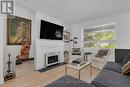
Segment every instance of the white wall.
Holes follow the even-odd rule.
[[[4,16],[0,15],[0,30],[1,28],[0,33],[0,84],[3,84],[4,83],[3,74],[3,57],[4,59],[3,54],[3,41],[4,37],[3,39],[4,33],[3,34],[4,30],[4,26],[1,25],[4,25],[4,22],[3,22],[5,18]]]
[[[72,25],[71,32],[72,36],[71,34],[71,37],[77,37],[77,41],[76,39],[77,43],[78,44],[74,44],[74,47],[81,47],[82,49],[83,43],[83,30],[84,26],[81,24],[76,24],[78,25]],[[73,44],[70,45],[73,47]]]
[[[21,51],[19,51],[21,46],[19,45],[7,45],[7,41],[6,43],[7,39],[6,40],[7,36],[7,29],[6,24],[7,26],[6,22],[6,18],[3,22],[4,22],[4,26],[3,24],[4,30],[4,76],[6,74],[7,68],[8,54],[9,53],[11,53],[11,59],[13,63],[12,66],[12,71],[15,72],[15,63],[16,57],[19,53]],[[32,42],[30,54],[30,57],[34,57],[34,43],[33,43],[36,37],[35,36],[35,32],[34,34],[35,30],[35,27],[34,29],[35,23],[35,13],[26,9],[20,7],[16,5],[15,10],[15,16],[17,16],[29,19],[33,20],[32,21]]]
[[[117,46],[116,48],[123,48],[130,49],[130,38],[129,40],[130,34],[130,11],[126,11],[128,12],[125,12],[117,14],[110,16],[104,17],[97,19],[89,21],[83,23],[77,24],[72,25],[72,27],[71,31],[73,36],[77,36],[78,38],[78,42],[77,47],[83,47],[83,29],[88,28],[86,27],[91,27],[100,25],[112,23],[116,23],[116,34],[117,32],[116,36],[117,34],[116,38],[117,36],[116,40]],[[112,56],[111,59],[112,60],[114,60],[113,56],[114,57],[114,51],[112,51],[113,53],[111,56]],[[86,48],[85,51],[92,51],[94,50],[90,49]]]
[[[81,47],[83,46],[82,41],[83,43],[83,34],[82,32],[84,28],[95,26],[106,24],[111,23],[116,23],[116,24],[117,40],[116,38],[117,42],[117,48],[130,48],[130,38],[129,40],[130,34],[130,11],[128,11],[126,12],[121,13],[114,15],[110,16],[97,19],[89,21],[79,24],[72,25],[72,29],[71,31],[73,36],[77,36],[78,38],[78,42],[79,40],[78,46]]]

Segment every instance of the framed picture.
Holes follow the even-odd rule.
[[[64,31],[63,35],[64,41],[65,42],[69,42],[70,40],[70,32]]]
[[[24,18],[16,16],[8,16],[7,19],[7,45],[21,45],[23,41],[26,41],[30,43],[31,45],[31,20],[29,19]]]

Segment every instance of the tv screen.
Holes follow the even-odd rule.
[[[42,20],[41,21],[40,34],[40,39],[45,39],[58,40],[62,40],[63,36],[63,26],[62,26],[52,23]]]

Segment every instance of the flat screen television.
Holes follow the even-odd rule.
[[[45,39],[58,40],[62,40],[63,36],[63,26],[62,26],[52,23],[42,20],[41,19],[40,33],[40,39]]]

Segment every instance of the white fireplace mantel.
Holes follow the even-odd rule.
[[[64,50],[64,42],[59,40],[37,40],[35,41],[36,45],[35,48],[36,46],[35,52],[36,50],[35,55],[35,70],[39,70],[40,69],[45,68],[45,54],[48,53],[55,52],[59,52],[60,56],[59,54],[60,58],[59,56],[59,61],[60,63],[64,62],[64,58],[63,54]]]

